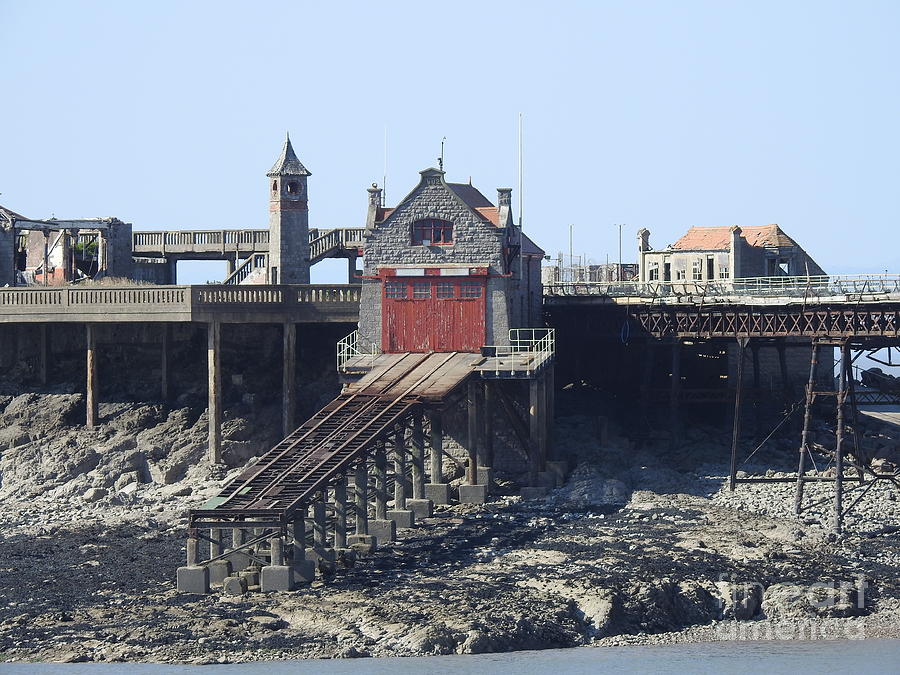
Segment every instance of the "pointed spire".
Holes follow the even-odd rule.
[[[276,176],[291,175],[309,176],[311,174],[298,159],[294,151],[290,141],[289,134],[286,134],[284,145],[280,156],[273,167],[266,175],[270,177]]]

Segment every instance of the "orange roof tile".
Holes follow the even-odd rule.
[[[496,226],[500,226],[499,219],[499,211],[497,207],[489,206],[491,207],[476,207],[475,210],[487,220]]]
[[[731,226],[719,226],[717,227],[692,227],[679,239],[673,244],[672,248],[680,250],[729,250],[731,241]],[[761,226],[750,226],[741,228],[741,235],[751,247],[774,247],[799,246],[776,224]]]

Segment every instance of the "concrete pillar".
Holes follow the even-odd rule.
[[[292,557],[295,562],[305,560],[306,540],[306,517],[307,507],[302,507],[294,513],[292,528]]]
[[[357,283],[358,279],[356,276],[356,266],[357,256],[354,254],[350,254],[348,257],[348,283]]]
[[[271,537],[269,541],[270,547],[270,564],[272,565],[279,566],[284,565],[284,543],[283,538],[279,533],[278,535]]]
[[[479,430],[481,438],[479,445],[480,455],[478,459],[479,468],[483,467],[488,468],[493,467],[493,456],[494,452],[493,441],[493,401],[494,397],[493,386],[489,380],[483,380],[482,411]],[[479,483],[484,482],[479,479]]]
[[[93,324],[89,323],[86,326],[86,356],[87,360],[86,367],[86,426],[92,428],[96,426],[98,422],[98,388],[95,333],[97,329]]]
[[[161,399],[164,403],[169,401],[170,396],[170,381],[169,358],[169,346],[171,334],[171,325],[167,322],[162,325],[161,330],[160,361],[160,393]]]
[[[209,593],[209,567],[198,565],[198,540],[196,528],[190,528],[186,548],[187,565],[177,569],[177,580],[176,587],[181,592],[201,594]]]
[[[467,397],[467,448],[468,454],[467,485],[477,485],[478,447],[478,403],[479,384],[476,380],[472,379],[468,382]]]
[[[326,520],[325,495],[321,492],[317,494],[312,506],[313,532],[314,546],[316,553],[321,555],[327,547],[326,532]]]
[[[406,501],[408,493],[407,488],[406,463],[406,453],[404,433],[401,429],[394,436],[393,456],[394,466],[394,506],[395,510],[402,510],[406,508]]]
[[[68,229],[61,232],[61,240],[60,240],[62,264],[64,278],[66,282],[72,282],[74,279],[74,269],[72,253],[71,240],[72,235]]]
[[[374,454],[375,510],[375,520],[385,520],[387,509],[387,482],[386,478],[387,466],[386,451],[383,443],[379,443],[376,447]]]
[[[355,515],[355,533],[358,535],[368,535],[368,496],[367,483],[368,479],[365,459],[361,459],[358,463],[355,470],[354,479]]]
[[[681,422],[680,415],[681,371],[681,351],[682,345],[681,340],[675,339],[672,344],[671,361],[670,402],[670,445],[674,448],[680,441]]]
[[[222,559],[209,564],[209,581],[213,584],[221,584],[232,572],[232,566],[229,560]],[[222,530],[213,528],[210,532],[210,560],[222,554],[223,550]]]
[[[239,572],[247,568],[250,564],[251,560],[246,550],[232,552],[228,557],[234,571]],[[245,530],[242,528],[234,528],[232,531],[232,548],[237,549],[242,546],[245,540]]]
[[[39,383],[43,386],[47,385],[48,381],[48,375],[49,361],[51,357],[50,336],[47,323],[40,324],[39,339],[39,345],[38,374]]]
[[[186,546],[186,564],[189,566],[196,566],[199,560],[199,540],[196,531],[192,529],[189,533]]]
[[[227,267],[227,271],[226,278],[230,276],[235,272],[236,266],[236,262],[235,258],[228,257],[226,259]]]
[[[411,460],[412,466],[412,499],[423,499],[425,479],[424,470],[424,440],[422,416],[418,414],[413,418]]]
[[[431,411],[429,415],[430,433],[430,468],[429,472],[430,482],[425,485],[425,496],[434,504],[446,505],[450,503],[450,496],[449,485],[443,481],[443,437],[442,420],[440,411]]]
[[[334,519],[334,549],[342,549],[347,547],[346,533],[347,531],[347,500],[346,479],[342,476],[333,487]]]
[[[221,323],[214,321],[209,323],[207,327],[208,391],[208,414],[209,436],[208,459],[210,463],[216,464],[222,462],[221,451],[221,374],[220,361]]]
[[[49,285],[49,238],[50,234],[49,230],[43,230],[44,239],[42,269],[42,273],[43,285],[45,286]]]
[[[99,230],[97,238],[97,275],[105,274],[108,268],[108,236],[106,230]]]
[[[282,404],[283,438],[291,434],[296,428],[295,414],[296,406],[296,323],[284,323],[283,328],[283,371],[282,394]]]
[[[394,509],[387,512],[387,518],[395,523],[397,529],[410,528],[414,525],[414,512],[408,508],[407,499],[409,492],[408,479],[406,475],[406,466],[405,429],[400,429],[394,435],[393,453],[394,467],[394,483],[395,487],[394,498]]]

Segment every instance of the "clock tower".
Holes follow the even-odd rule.
[[[307,178],[311,174],[298,159],[292,147],[289,136],[287,136],[280,156],[273,167],[267,174],[269,198],[269,249],[268,284],[308,284],[310,280],[309,241]]]

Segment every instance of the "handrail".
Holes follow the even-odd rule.
[[[499,377],[501,373],[523,371],[528,377],[546,363],[553,358],[555,350],[555,330],[551,328],[519,328],[509,330],[510,345],[493,345],[484,347],[483,351],[486,355],[484,364],[478,368],[483,372],[494,372],[495,376]],[[521,368],[515,367],[518,362],[525,366]],[[516,356],[522,356],[527,357],[517,361]]]
[[[249,277],[257,269],[268,267],[268,255],[264,253],[254,253],[243,262],[227,277],[221,282],[225,285],[239,285]]]
[[[361,245],[364,228],[338,228],[329,230],[310,230],[310,261],[313,263],[328,256],[329,253],[339,249],[348,248],[349,244]]]
[[[337,368],[339,372],[351,358],[364,355],[370,355],[373,360],[379,351],[376,345],[372,343],[368,352],[361,350],[359,346],[359,330],[355,330],[337,342]]]
[[[705,280],[594,282],[552,282],[544,284],[544,296],[575,296],[590,295],[595,296],[652,298],[702,295],[708,297],[753,296],[793,296],[822,297],[850,295],[900,295],[900,275],[840,275],[757,277],[730,279]]]

